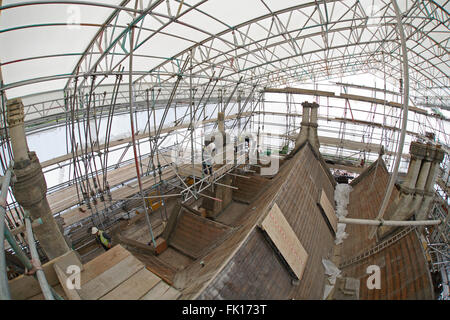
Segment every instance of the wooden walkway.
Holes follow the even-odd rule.
[[[118,187],[110,193],[114,202],[130,197],[138,193],[139,190],[137,182],[128,182],[136,178],[135,164],[133,163],[128,165],[112,170],[107,173],[107,179],[110,189]],[[76,184],[72,185],[52,193],[46,195],[51,210],[54,215],[58,213],[66,210],[79,204]],[[87,209],[84,213],[80,211],[77,207],[64,213],[60,216],[64,219],[64,226],[68,226],[86,218],[91,215],[91,211]],[[175,171],[170,167],[162,170],[162,174],[161,179],[168,180],[176,177]],[[155,184],[155,180],[153,176],[142,177],[142,181],[144,190],[150,188]],[[170,163],[171,156],[167,152],[164,157],[160,155],[160,161],[161,165],[166,165]],[[142,166],[146,170],[149,159],[148,157],[142,159]],[[12,210],[7,213],[16,217],[16,221],[20,221],[13,209]],[[98,177],[101,182],[104,179],[101,173]],[[99,201],[99,209],[103,209],[103,204]],[[157,177],[156,181],[159,181],[159,177]]]
[[[67,278],[64,274],[55,267],[60,283],[63,287],[65,295],[70,300],[172,300],[176,299],[180,296],[180,292],[166,283],[159,277],[149,270],[144,264],[128,251],[118,244],[116,246],[92,260],[83,266],[81,274],[81,289],[68,289],[64,284]]]
[[[81,288],[78,292],[81,299],[86,300],[167,300],[176,299],[180,294],[176,289],[168,285],[160,278],[146,268],[144,264],[121,246],[117,245],[108,251],[92,260],[85,265],[81,275]]]
[[[42,169],[71,159],[72,159],[73,155],[69,153],[46,161],[41,162]],[[190,124],[189,122],[180,124],[176,126],[172,126],[166,127],[161,130],[160,134],[169,134],[175,131],[189,128]],[[109,142],[109,148],[131,143],[133,138],[129,137],[127,138],[122,138]],[[147,139],[150,137],[154,137],[155,128],[153,128],[148,132],[142,133],[135,136],[135,140],[138,141],[142,139]],[[198,124],[206,124],[213,123],[217,122],[217,117],[212,119],[204,120],[197,123]],[[235,115],[229,115],[225,117],[225,121],[236,119],[238,115],[234,114]],[[95,148],[94,152],[102,151],[106,145],[103,144]],[[243,118],[251,116],[251,112],[243,112],[239,117]],[[78,152],[81,153],[81,147],[79,147]]]
[[[117,245],[87,263],[82,265],[76,252],[72,251],[47,263],[42,266],[48,282],[55,290],[61,296],[66,300],[175,300],[180,296],[180,292],[168,284],[152,272],[147,264],[143,263],[120,245]],[[9,281],[12,298],[16,300],[45,300],[37,280],[32,277],[23,275]],[[81,271],[80,277],[81,283],[81,289],[71,289],[67,287],[68,274],[66,274],[67,266],[76,265],[80,267]]]
[[[112,170],[107,173],[107,179],[110,189],[121,185],[125,185],[111,192],[112,197],[114,201],[127,198],[137,194],[139,190],[136,182],[125,184],[130,180],[136,178],[135,163]],[[47,195],[47,197],[52,213],[55,214],[66,210],[79,204],[76,185],[73,185]],[[64,226],[68,226],[89,217],[91,214],[90,209],[83,213],[79,211],[77,207],[63,214],[64,222]],[[42,168],[44,168],[72,159],[72,153],[64,155],[41,163]],[[172,163],[172,159],[170,151],[159,155],[160,164],[164,166]],[[168,180],[177,176],[172,167],[167,167],[162,173],[162,180]],[[169,133],[176,130],[187,128],[190,124],[182,124],[177,126],[164,128],[160,133]],[[131,142],[131,138],[113,140],[109,145],[110,148]],[[142,179],[144,189],[148,189],[154,185],[154,178],[149,176]],[[145,139],[149,137],[148,133],[136,135],[136,140]],[[201,164],[193,174],[198,177],[202,176]],[[142,165],[146,170],[149,157],[142,159]],[[189,165],[182,165],[176,169],[181,172],[191,166]],[[203,124],[214,123],[218,119],[211,119],[200,122]],[[16,221],[20,221],[14,211],[8,211],[8,215],[16,217]],[[236,118],[236,115],[226,116],[224,120],[232,120]],[[250,115],[250,113],[243,113],[240,117],[245,117]],[[193,173],[188,172],[184,172],[183,176],[188,176]],[[228,169],[229,165],[224,165],[221,170]],[[103,175],[99,175],[99,179],[103,180]],[[156,155],[153,160],[156,166]],[[98,148],[103,149],[104,145],[102,145]],[[98,204],[103,207],[101,203]]]
[[[137,183],[133,182],[134,183],[125,184],[124,186],[112,191],[111,194],[113,202],[128,198],[138,193],[139,189]],[[79,211],[77,207],[63,214],[62,217],[64,220],[64,225],[68,226],[77,222],[91,215],[90,209],[83,213]],[[147,176],[142,179],[142,186],[144,190],[150,188],[155,185],[155,180],[153,176]],[[168,180],[177,176],[172,168],[168,168],[164,170],[163,169],[161,177],[164,180]],[[129,168],[129,174],[132,175],[134,168]],[[79,202],[77,201],[69,207],[75,205]],[[159,181],[159,177],[157,177],[157,184]],[[104,205],[100,204],[100,208]],[[134,170],[134,175],[136,174]]]
[[[54,214],[70,208],[78,203],[78,198],[77,194],[76,185],[72,185],[59,191],[57,191],[47,195],[47,198],[51,209]],[[135,163],[131,163],[131,164],[112,170],[107,173],[107,179],[110,189],[120,185],[125,183],[130,180],[136,177]],[[149,158],[148,157],[141,159],[142,166],[145,170],[148,168],[148,164]],[[169,164],[170,160],[164,161],[165,158],[161,157],[161,164],[165,165]],[[98,176],[99,181],[103,181],[103,173]],[[170,159],[170,154],[165,154],[166,158]],[[92,177],[91,179],[90,178],[92,184]]]

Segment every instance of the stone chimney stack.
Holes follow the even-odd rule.
[[[296,139],[295,148],[296,149],[308,140],[312,146],[319,151],[320,145],[317,132],[318,124],[318,110],[319,106],[316,102],[311,103],[307,102],[302,103],[303,109],[302,119],[300,133]]]
[[[312,146],[318,151],[320,147],[320,145],[317,131],[318,125],[318,113],[319,105],[315,102],[314,101],[311,105],[310,121],[309,130],[309,140]]]
[[[431,164],[428,175],[427,180],[425,184],[423,197],[423,201],[420,206],[415,212],[416,216],[416,220],[423,220],[427,218],[427,213],[429,212],[430,208],[434,195],[434,185],[436,181],[439,171],[440,164],[443,160],[446,153],[442,150],[440,145],[436,145],[434,149],[433,155],[431,159]]]
[[[433,189],[436,179],[440,163],[444,157],[444,152],[439,145],[425,144],[418,142],[412,142],[410,148],[411,159],[405,181],[399,186],[400,192],[398,196],[387,209],[385,217],[386,220],[396,220],[401,221],[408,220],[415,215],[416,220],[426,220],[427,216],[434,194]],[[396,228],[392,227],[381,226],[378,231],[379,236],[383,237],[391,232]]]
[[[225,114],[222,112],[218,112],[218,120],[217,118],[218,125],[218,129],[222,134],[223,136],[225,133]]]
[[[301,145],[306,141],[308,140],[309,134],[309,127],[310,109],[310,105],[307,101],[302,104],[303,109],[301,125],[300,132],[296,140],[295,147],[295,149]]]

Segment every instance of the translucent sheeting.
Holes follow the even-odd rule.
[[[205,2],[198,0],[139,1],[135,9],[135,1],[83,1],[86,5],[68,3],[28,5],[24,2],[4,0],[3,7],[21,2],[21,6],[0,10],[0,60],[5,85],[22,84],[27,80],[40,81],[42,77],[54,77],[76,73],[75,66],[79,63],[79,74],[85,74],[96,70],[101,73],[117,72],[120,64],[127,70],[127,56],[130,50],[128,25],[135,20],[135,56],[133,69],[150,82],[160,77],[174,82],[173,72],[177,71],[189,55],[190,48],[194,48],[194,76],[202,79],[210,77],[213,69],[223,70],[222,77],[235,82],[243,75],[245,84],[261,79],[261,86],[268,84],[272,86],[289,85],[296,81],[302,82],[359,73],[366,70],[385,74],[391,83],[398,83],[400,71],[399,48],[391,0],[358,0],[332,1],[322,4],[308,0],[229,0],[209,0]],[[405,0],[398,4],[405,15],[403,23],[407,25],[411,80],[411,87],[425,95],[446,96],[449,91],[447,52],[445,45],[448,15],[440,1],[432,2]],[[8,98],[46,91],[63,89],[68,82],[67,78],[60,82],[46,82],[47,86],[30,87],[25,85],[7,90]],[[126,10],[117,10],[120,3],[125,3]],[[152,75],[144,74],[152,69]]]

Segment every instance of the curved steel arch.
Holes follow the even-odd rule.
[[[233,84],[244,74],[242,82],[250,85],[253,80],[275,72],[284,73],[284,69],[291,68],[291,62],[296,59],[299,70],[309,63],[311,54],[317,54],[324,57],[313,61],[327,64],[331,58],[341,55],[347,60],[351,53],[370,54],[365,58],[369,61],[381,51],[395,59],[399,58],[396,52],[401,48],[395,43],[394,10],[390,1],[384,0],[376,0],[382,6],[380,30],[373,31],[367,23],[368,16],[363,0],[333,1],[311,1],[273,11],[267,5],[267,1],[260,1],[269,12],[232,26],[222,22],[224,29],[214,34],[200,28],[193,23],[182,22],[184,14],[194,11],[221,22],[218,18],[203,10],[201,6],[206,0],[191,4],[175,1],[184,7],[177,16],[163,10],[165,4],[164,0],[149,1],[146,9],[131,6],[134,1],[122,0],[118,6],[93,2],[69,1],[44,1],[30,2],[0,7],[4,9],[12,9],[21,5],[58,4],[78,4],[107,7],[115,10],[101,26],[83,53],[72,53],[72,55],[81,55],[71,74],[58,74],[26,80],[5,86],[2,90],[41,81],[68,78],[64,90],[70,90],[73,78],[82,77],[81,86],[88,87],[91,75],[111,75],[118,74],[118,68],[130,55],[122,45],[124,52],[116,53],[115,49],[120,49],[121,42],[128,34],[133,26],[147,35],[132,51],[137,50],[158,34],[164,34],[164,28],[172,24],[181,26],[187,32],[191,29],[203,32],[206,37],[200,41],[196,41],[191,45],[147,71],[137,69],[135,84],[140,86],[150,80],[169,82],[178,71],[179,65],[190,56],[192,50],[196,47],[193,74],[198,81],[195,85],[200,85],[212,76],[212,68],[226,68],[220,80]],[[411,80],[417,82],[427,78],[427,87],[437,87],[448,93],[448,76],[440,67],[449,63],[445,58],[448,54],[448,47],[434,38],[432,32],[436,28],[444,26],[448,29],[448,14],[444,7],[435,2],[424,4],[419,1],[406,1],[406,10],[402,16],[402,23],[408,27],[407,41],[414,44],[407,49],[413,58]],[[308,39],[317,39],[316,44],[318,49],[314,52],[301,50],[301,44]],[[160,26],[151,30],[140,24],[146,18],[155,19]],[[128,27],[117,23],[120,14],[133,16]],[[26,57],[23,61],[30,61],[42,58],[52,58],[62,56],[55,54],[51,55]],[[422,38],[427,41],[429,59],[420,55],[424,51]],[[295,25],[290,19],[298,14],[306,19],[300,24],[297,20]],[[336,38],[348,35],[347,42],[337,45]],[[301,14],[306,7],[312,12],[309,18]],[[187,36],[175,34],[170,35],[185,40],[189,40]],[[418,26],[413,26],[416,18],[422,20]],[[100,85],[105,78],[97,80],[96,86]],[[113,33],[106,40],[108,29]],[[231,69],[227,65],[231,60],[234,65]],[[114,36],[114,31],[119,28],[123,29]],[[431,92],[437,96],[438,92],[431,88]],[[378,42],[378,46],[375,50],[372,45]],[[18,61],[6,61],[4,65]],[[241,67],[233,70],[239,62]],[[103,50],[102,41],[107,45]],[[144,58],[153,56],[142,54]]]

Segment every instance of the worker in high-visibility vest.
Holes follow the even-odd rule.
[[[97,229],[99,228],[93,227],[91,231],[93,235],[95,235],[98,243],[101,244],[105,251],[109,250],[112,246],[112,240],[110,236],[104,231]]]

